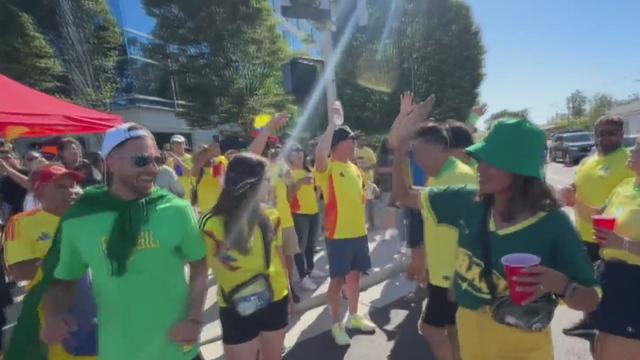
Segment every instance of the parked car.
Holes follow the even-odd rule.
[[[588,156],[595,145],[593,134],[589,132],[568,132],[564,133],[557,133],[552,139],[549,151],[549,159],[552,161],[559,161],[563,162],[568,166],[572,166],[574,165],[584,158]]]
[[[623,146],[629,150],[632,150],[635,146],[639,135],[637,134],[633,134],[635,135],[625,135],[623,142]]]

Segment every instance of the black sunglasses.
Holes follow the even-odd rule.
[[[596,134],[597,137],[613,136],[617,136],[620,135],[621,131],[619,130],[599,130]]]
[[[133,156],[130,158],[132,162],[133,165],[138,168],[143,168],[153,163],[159,167],[162,163],[162,157],[158,155],[136,155],[138,156]]]

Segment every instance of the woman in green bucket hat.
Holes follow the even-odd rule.
[[[496,123],[484,140],[468,148],[467,153],[478,161],[479,188],[464,187],[429,188],[420,192],[411,188],[404,176],[407,167],[405,154],[412,146],[419,163],[422,156],[429,156],[419,138],[414,136],[427,118],[433,105],[433,98],[411,107],[411,111],[396,118],[389,135],[389,143],[395,152],[393,172],[393,196],[402,206],[420,209],[425,217],[430,217],[440,226],[454,229],[459,233],[453,288],[459,308],[456,316],[461,358],[467,360],[526,359],[538,360],[553,359],[553,349],[549,325],[559,297],[571,308],[588,312],[595,309],[600,298],[593,270],[572,223],[561,210],[555,198],[543,179],[545,136],[539,128],[527,120],[505,118]]]

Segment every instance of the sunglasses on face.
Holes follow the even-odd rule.
[[[137,168],[143,168],[153,163],[159,167],[162,163],[162,157],[158,155],[136,155],[138,156],[134,156],[130,157],[132,164]]]
[[[612,136],[617,136],[619,135],[621,131],[619,130],[615,130],[612,129],[608,130],[600,130],[595,134],[599,137]]]

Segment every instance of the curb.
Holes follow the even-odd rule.
[[[362,278],[360,285],[360,291],[366,290],[405,271],[409,263],[409,256],[402,256],[400,259],[377,270]],[[295,317],[299,317],[304,313],[312,309],[326,305],[327,303],[326,290],[325,292],[315,295],[296,305],[295,312]],[[199,344],[202,347],[222,340],[222,334],[214,336]]]
[[[360,286],[360,291],[366,290],[392,277],[405,271],[408,265],[408,259],[401,259],[383,267],[379,270],[375,271],[361,279]],[[327,300],[326,291],[325,292],[315,295],[296,305],[296,317],[305,312],[310,310],[327,304]]]

